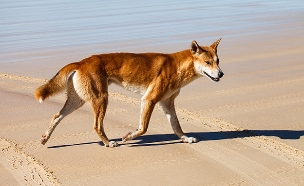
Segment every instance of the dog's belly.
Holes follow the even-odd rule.
[[[146,88],[143,86],[138,85],[125,82],[121,82],[114,80],[116,79],[110,79],[108,83],[109,85],[113,83],[127,90],[138,94],[143,95],[146,93],[147,88]]]
[[[153,86],[150,86],[146,87],[142,85],[140,85],[124,82],[115,81],[115,79],[111,79],[108,83],[109,85],[113,83],[127,90],[144,96],[150,92],[152,89],[153,91]],[[159,94],[161,94],[162,95],[160,100],[164,100],[168,98],[180,90],[180,87],[178,87],[174,89],[170,89],[159,92]]]
[[[144,87],[139,85],[135,85],[128,83],[123,82],[121,86],[125,89],[127,90],[138,94],[143,95],[145,94],[147,89]]]

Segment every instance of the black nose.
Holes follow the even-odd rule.
[[[219,73],[219,78],[223,77],[224,74],[221,70]]]

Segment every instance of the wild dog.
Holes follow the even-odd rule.
[[[163,110],[176,135],[185,143],[190,143],[197,142],[196,138],[186,136],[182,130],[176,114],[174,102],[175,98],[179,95],[180,89],[194,80],[202,76],[206,76],[213,81],[218,82],[224,74],[219,67],[219,59],[217,53],[217,48],[221,38],[209,46],[199,46],[196,40],[192,41],[190,49],[185,50],[170,54],[156,53],[114,53],[94,55],[75,63],[71,63],[65,66],[51,79],[45,84],[36,89],[35,94],[35,98],[41,102],[53,95],[66,89],[67,95],[67,99],[63,107],[53,118],[48,128],[42,136],[41,143],[44,145],[48,140],[56,127],[64,117],[81,107],[86,102],[90,103],[94,112],[94,128],[100,138],[106,147],[115,147],[119,144],[114,141],[109,141],[104,131],[103,122],[105,115],[108,102],[108,86],[113,83],[131,91],[142,94],[139,126],[136,131],[127,133],[122,139],[123,143],[146,133],[151,115],[156,103],[160,103]]]

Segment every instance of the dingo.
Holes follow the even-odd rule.
[[[103,122],[108,102],[108,86],[112,83],[116,84],[126,89],[144,95],[141,99],[141,106],[139,127],[136,131],[127,133],[122,139],[123,143],[144,134],[147,131],[150,118],[155,105],[158,101],[162,107],[169,122],[172,126],[174,132],[182,141],[187,143],[198,142],[194,137],[187,137],[182,130],[175,111],[174,100],[178,95],[181,88],[201,76],[206,76],[217,83],[224,74],[219,67],[219,59],[217,55],[217,47],[221,39],[219,39],[210,46],[199,46],[195,40],[191,44],[191,48],[186,50],[170,54],[156,53],[142,53],[138,54],[130,53],[115,53],[94,55],[79,62],[69,64],[64,67],[51,79],[45,84],[39,87],[35,92],[35,98],[41,102],[53,95],[66,89],[67,93],[67,100],[60,112],[55,115],[46,131],[42,136],[41,143],[45,145],[55,128],[64,117],[81,107],[87,101],[91,104],[94,112],[94,128],[102,141],[107,147],[115,147],[119,144],[113,141],[109,141],[104,131]]]

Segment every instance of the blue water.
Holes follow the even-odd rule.
[[[62,47],[78,47],[94,45],[101,46],[111,43],[128,43],[128,46],[133,47],[139,43],[142,47],[149,45],[171,44],[189,42],[194,39],[199,40],[207,37],[214,39],[221,37],[232,37],[239,34],[249,34],[258,32],[269,31],[269,29],[288,22],[292,16],[303,15],[304,9],[304,0],[298,0],[273,1],[256,0],[238,1],[234,0],[218,1],[203,1],[199,0],[189,1],[164,0],[140,1],[129,0],[123,1],[95,1],[75,0],[65,1],[55,0],[51,1],[29,0],[20,1],[0,0],[0,63],[13,61],[13,54],[23,51],[31,53],[41,50],[51,50]],[[100,53],[114,50],[124,50],[118,46],[114,49],[109,49],[103,48]]]

